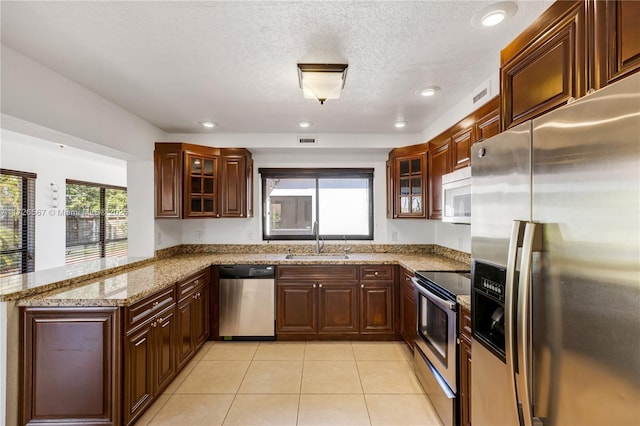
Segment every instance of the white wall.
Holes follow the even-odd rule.
[[[65,203],[66,179],[71,179],[127,187],[126,162],[96,154],[90,153],[70,147],[61,148],[56,144],[29,136],[2,129],[0,147],[0,168],[37,173],[36,187],[35,210],[44,214],[35,217],[35,269],[39,270],[65,265],[65,232],[66,226],[64,213]],[[58,188],[57,201],[53,200],[54,193],[52,184]]]
[[[431,221],[434,225],[434,244],[469,253],[471,252],[471,237],[470,232],[471,226],[462,224],[454,224],[438,221]]]

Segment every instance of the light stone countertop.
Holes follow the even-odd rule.
[[[285,254],[238,254],[229,253],[225,254],[193,254],[179,255],[150,262],[142,262],[141,266],[103,276],[38,294],[14,294],[13,298],[19,306],[127,306],[153,293],[193,274],[210,265],[239,264],[306,265],[383,264],[397,264],[413,272],[422,270],[439,271],[469,271],[469,264],[436,254],[366,253],[350,253],[348,259],[324,259],[320,256],[311,260],[285,260]]]
[[[469,295],[458,295],[457,298],[457,302],[468,310],[471,311],[471,296]]]

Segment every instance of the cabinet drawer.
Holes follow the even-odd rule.
[[[304,266],[278,266],[276,269],[276,276],[278,280],[314,280],[333,281],[358,280],[358,270],[356,266],[338,265],[314,266]]]
[[[460,315],[459,330],[460,335],[467,338],[467,340],[471,341],[472,329],[472,324],[471,315],[470,311],[466,309],[461,307],[460,311]]]
[[[176,302],[176,286],[173,285],[156,293],[125,309],[125,330],[129,331],[141,324],[155,314],[170,306]]]
[[[369,266],[360,266],[360,280],[393,280],[393,265],[371,265]]]
[[[178,283],[178,298],[180,301],[189,296],[198,288],[209,283],[209,269],[207,268],[184,280]]]

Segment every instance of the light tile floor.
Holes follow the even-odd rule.
[[[442,426],[439,419],[413,372],[413,357],[406,344],[399,342],[303,342],[299,343],[277,342],[208,342],[135,425],[208,426],[216,425],[335,426],[381,425],[398,426]]]

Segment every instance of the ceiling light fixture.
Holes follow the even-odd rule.
[[[299,84],[303,92],[304,99],[318,99],[322,105],[328,99],[338,99],[340,95],[345,83],[348,65],[346,64],[298,64],[298,70]]]
[[[209,121],[202,121],[204,122],[200,122],[200,123],[203,127],[211,129],[216,127],[217,125],[217,123]]]
[[[299,127],[304,128],[308,128],[312,126],[313,124],[312,122],[308,121],[302,121],[298,123]]]
[[[484,8],[474,15],[472,22],[474,26],[481,28],[491,27],[505,21],[514,15],[517,10],[517,5],[512,1],[504,1],[502,2],[496,3]]]
[[[406,127],[407,123],[408,122],[402,121],[396,121],[394,125],[395,128],[402,128]]]
[[[425,97],[429,97],[435,95],[440,89],[440,87],[436,86],[429,86],[424,88],[417,91],[416,93],[421,96]]]

